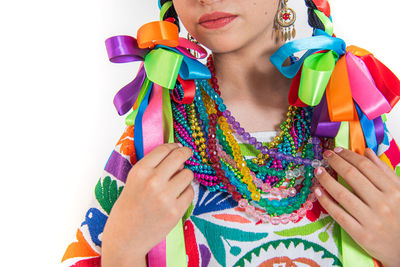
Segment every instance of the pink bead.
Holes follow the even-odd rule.
[[[303,208],[300,208],[297,212],[300,217],[302,217],[306,216],[307,210],[302,207]]]
[[[263,183],[261,179],[257,178],[254,178],[254,183],[255,183],[257,187],[261,187]]]
[[[262,213],[259,211],[255,211],[254,215],[253,213],[254,218],[258,221],[261,219]]]
[[[304,204],[304,208],[307,210],[311,210],[313,207],[313,206],[312,202],[308,200],[308,202],[307,200]]]
[[[267,214],[263,214],[261,217],[262,222],[265,223],[269,223],[270,222],[270,218],[272,218]]]
[[[295,212],[291,213],[289,216],[289,220],[293,222],[296,222],[299,218],[298,214]]]
[[[270,192],[271,194],[275,196],[279,196],[280,194],[280,190],[277,188],[272,188]]]
[[[289,218],[287,214],[282,214],[284,215],[280,216],[280,221],[282,224],[286,224],[289,223]]]
[[[289,193],[288,189],[285,189],[285,188],[281,190],[281,196],[282,198],[286,198],[289,194]]]
[[[271,220],[270,220],[273,225],[278,225],[280,222],[280,218],[277,216],[273,217],[272,216]]]
[[[245,211],[248,215],[252,215],[255,211],[255,207],[250,205],[249,205],[245,207]]]
[[[247,200],[244,199],[240,199],[238,205],[238,206],[242,208],[245,208],[249,205],[248,204]]]
[[[289,187],[289,196],[294,197],[296,195],[297,191],[295,188],[291,187],[290,189]]]
[[[265,192],[269,192],[271,189],[271,188],[270,184],[266,183],[265,182],[262,186],[262,190]]]

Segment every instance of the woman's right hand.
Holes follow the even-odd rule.
[[[183,216],[193,199],[194,193],[191,183],[194,176],[192,171],[184,168],[184,162],[192,156],[192,149],[185,147],[181,147],[175,142],[158,146],[150,152],[133,166],[128,175],[125,186],[121,194],[113,206],[104,228],[102,242],[102,253],[101,262],[102,266],[146,266],[145,259],[146,254],[156,245],[163,240]]]

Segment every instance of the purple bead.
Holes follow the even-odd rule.
[[[250,138],[250,134],[248,132],[244,132],[242,135],[242,136],[244,140],[248,140]]]
[[[245,131],[244,128],[240,127],[237,129],[237,133],[240,135],[243,135]]]
[[[272,148],[269,152],[270,157],[275,157],[276,153],[277,153],[276,150],[272,150]]]
[[[301,164],[303,161],[301,157],[295,157],[294,159],[294,163],[297,165]]]
[[[285,160],[291,162],[289,161],[293,161],[294,158],[293,155],[288,154],[284,156],[284,158]]]
[[[231,114],[232,113],[228,110],[226,110],[223,112],[223,116],[225,117],[229,117]]]
[[[264,146],[261,148],[261,153],[263,154],[267,154],[268,152],[268,148]]]
[[[285,155],[281,152],[277,152],[275,157],[278,159],[283,159],[281,158]]]
[[[312,161],[311,159],[305,158],[307,159],[303,159],[304,166],[305,165],[311,165]]]
[[[249,144],[254,145],[256,144],[257,140],[255,137],[251,137],[250,139],[249,137]]]
[[[312,142],[312,144],[320,144],[320,139],[317,137],[313,137]]]
[[[240,126],[240,123],[238,121],[234,121],[236,122],[233,122],[233,127],[236,131]]]
[[[231,123],[235,122],[235,118],[233,116],[229,116],[227,119],[227,121],[229,124],[233,124]]]
[[[261,142],[256,142],[255,147],[257,150],[260,150],[262,147],[263,146]]]

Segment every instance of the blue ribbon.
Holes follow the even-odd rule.
[[[333,37],[326,35],[319,35],[317,36],[309,37],[296,40],[287,43],[280,47],[270,58],[271,63],[275,65],[279,69],[282,74],[288,78],[292,78],[296,75],[300,68],[304,60],[310,55],[316,52],[323,50],[332,50],[340,56],[346,53],[346,46],[345,41],[339,38]],[[290,56],[297,52],[303,51],[306,50],[308,51],[297,61],[293,64],[285,67],[282,66],[285,60]]]
[[[372,149],[375,153],[376,155],[378,146],[377,139],[375,132],[374,120],[369,120],[368,118],[362,111],[358,105],[355,101],[353,101],[355,105],[359,118],[360,123],[362,128],[367,146],[368,147]]]
[[[149,97],[153,87],[153,83],[149,84],[149,88],[140,105],[138,111],[135,121],[134,133],[135,141],[134,143],[137,161],[138,161],[144,157],[143,139],[142,124],[143,115],[148,105],[148,103]]]
[[[159,47],[162,48],[170,50],[179,54],[183,55],[183,59],[179,72],[180,77],[185,80],[198,79],[210,79],[211,77],[211,73],[207,67],[196,59],[193,59],[187,56],[177,49],[172,47],[161,45],[156,45],[155,48]]]

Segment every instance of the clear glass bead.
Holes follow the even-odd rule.
[[[313,168],[317,168],[322,165],[321,164],[321,163],[318,159],[314,159],[311,164],[311,165]]]
[[[301,171],[297,168],[296,167],[293,171],[293,173],[296,178],[300,176],[301,175]]]
[[[325,168],[329,166],[329,164],[327,160],[326,159],[322,159],[321,161],[321,165]]]
[[[286,176],[288,179],[292,179],[294,176],[294,174],[292,170],[288,170],[287,172],[286,170]]]
[[[303,175],[305,171],[305,169],[304,165],[300,165],[298,169],[300,170]]]
[[[296,195],[297,191],[294,187],[290,187],[292,188],[289,188],[289,196],[294,197]]]

